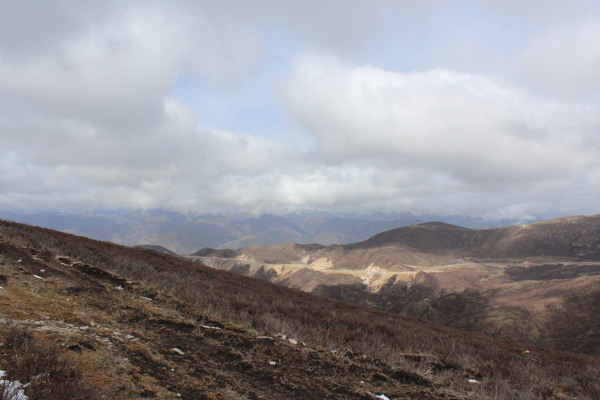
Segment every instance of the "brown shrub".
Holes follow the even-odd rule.
[[[26,393],[31,400],[95,400],[101,398],[99,390],[88,383],[85,375],[77,363],[76,363],[66,355],[63,349],[53,344],[40,341],[35,338],[31,331],[18,327],[13,327],[9,333],[6,344],[12,349],[12,355],[7,370],[8,376],[21,382],[27,382]],[[3,400],[11,400],[10,393],[7,398],[0,397]]]

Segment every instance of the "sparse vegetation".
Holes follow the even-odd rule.
[[[11,357],[6,367],[8,377],[25,384],[27,396],[33,400],[39,399],[50,400],[74,400],[79,399],[94,400],[102,398],[98,388],[89,383],[80,365],[66,354],[65,350],[54,344],[38,340],[31,331],[20,327],[12,327],[6,339],[6,345],[11,351]],[[17,397],[14,391],[7,390],[5,385],[5,393],[0,395],[0,399],[7,400]]]
[[[148,298],[170,298],[173,312],[185,316],[193,310],[200,310],[212,320],[228,321],[244,328],[271,335],[278,333],[305,342],[307,346],[335,351],[349,361],[368,360],[373,365],[388,365],[387,375],[397,374],[396,381],[424,385],[435,385],[475,399],[540,399],[563,398],[600,399],[600,384],[598,377],[600,362],[596,357],[532,348],[525,354],[523,346],[477,334],[459,331],[425,322],[329,299],[212,269],[153,251],[130,248],[43,229],[3,221],[0,225],[0,233],[14,241],[33,250],[69,257],[83,273],[119,284],[127,280],[141,282],[148,291]],[[251,356],[243,352],[238,356],[240,365]],[[151,355],[139,352],[140,360],[151,360]],[[32,373],[26,373],[28,379],[32,379]],[[189,328],[192,335],[195,328]],[[382,380],[389,378],[384,374]]]

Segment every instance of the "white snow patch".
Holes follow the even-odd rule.
[[[3,286],[0,285],[0,290],[3,290],[4,289]]]
[[[185,353],[181,350],[177,348],[172,348],[171,350],[180,355],[185,355]]]
[[[479,383],[479,381],[475,379],[471,379],[473,378],[467,380],[469,381],[467,382],[472,383]]]
[[[0,386],[3,387],[3,392],[7,397],[13,400],[29,400],[28,396],[25,395],[23,390],[24,386],[18,381],[12,381],[0,379]],[[0,370],[0,378],[2,378],[6,375],[5,371]]]
[[[221,330],[223,328],[211,326],[200,324],[198,325],[201,327],[211,329]]]
[[[46,279],[38,275],[32,275],[36,278],[42,280]]]
[[[288,341],[292,344],[298,344],[298,341],[297,340],[292,338],[288,338]]]
[[[383,394],[379,395],[375,395],[375,397],[383,400],[391,400],[388,397]]]
[[[116,289],[119,290],[123,290],[123,287],[121,286],[117,286]]]
[[[141,296],[139,297],[142,299],[144,299],[149,301],[153,301],[153,299],[147,297]]]
[[[273,366],[277,364],[276,361],[269,361],[268,364]]]

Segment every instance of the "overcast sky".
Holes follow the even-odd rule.
[[[340,211],[382,211],[472,215],[490,218],[519,218],[600,213],[600,3],[596,0],[482,0],[476,1],[328,0],[134,1],[0,0],[0,210],[162,208],[179,211],[217,212],[231,210],[276,213],[312,208]]]

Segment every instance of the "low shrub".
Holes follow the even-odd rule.
[[[60,346],[36,339],[32,332],[25,328],[13,327],[7,337],[6,344],[11,350],[11,357],[6,368],[7,376],[14,381],[25,383],[25,392],[30,400],[98,400],[102,398],[99,390],[87,382],[86,376],[77,362],[70,358]],[[4,393],[0,390],[0,400],[17,400],[21,397],[11,392],[9,385],[4,385]]]

